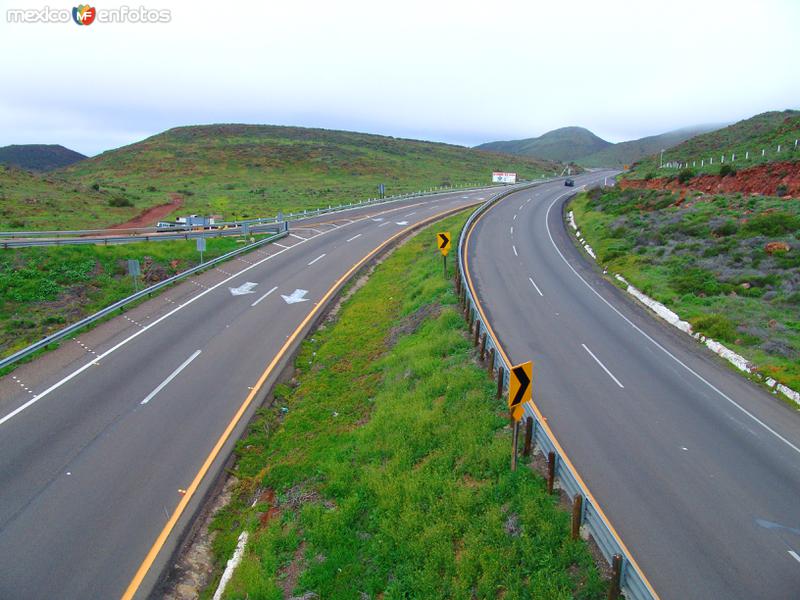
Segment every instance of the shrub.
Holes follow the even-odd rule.
[[[96,190],[94,191],[99,191],[100,187],[99,183],[96,182],[90,185],[91,189]]]
[[[713,314],[703,315],[690,320],[694,329],[701,332],[708,337],[718,340],[730,342],[734,342],[738,336],[734,323],[724,315],[712,313]]]
[[[788,193],[788,189],[786,185],[782,184],[781,184],[777,186],[776,191],[776,196],[782,197],[787,195]]]
[[[732,165],[728,164],[724,164],[719,168],[719,173],[720,177],[725,177],[734,175],[738,172]]]
[[[148,187],[146,188],[148,192],[156,192],[157,190],[157,188],[155,186],[151,185],[150,186],[146,186]]]
[[[785,212],[779,211],[775,212],[757,214],[750,219],[741,227],[744,232],[756,235],[773,236],[778,236],[784,234],[792,233],[800,229],[800,216]]]
[[[691,294],[698,295],[702,293],[708,296],[718,294],[722,288],[713,273],[705,269],[699,268],[689,268],[677,271],[671,276],[669,282],[672,288],[680,294]]]
[[[649,172],[644,176],[644,180],[648,181],[653,179],[655,177],[655,173],[651,172]]]
[[[678,173],[677,179],[680,184],[684,184],[694,177],[695,177],[695,172],[691,169],[683,169]]]
[[[729,220],[715,228],[713,231],[714,234],[721,237],[733,235],[737,233],[739,228],[736,222],[732,220]]]
[[[108,205],[112,207],[132,207],[133,204],[128,198],[119,196],[115,196],[108,200]]]

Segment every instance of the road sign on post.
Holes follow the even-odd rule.
[[[519,421],[522,417],[524,413],[524,404],[532,399],[532,369],[533,363],[529,361],[512,367],[510,374],[508,403],[510,412],[515,421]]]
[[[437,245],[443,257],[443,262],[444,276],[446,280],[447,274],[446,258],[451,246],[451,236],[450,232],[439,232],[437,235]]]
[[[200,254],[200,264],[203,264],[203,253],[206,249],[206,240],[204,237],[196,238],[196,245],[197,249]]]

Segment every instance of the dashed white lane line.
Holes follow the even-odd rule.
[[[201,354],[202,350],[198,349],[177,368],[163,381],[144,399],[142,400],[140,404],[145,405],[165,387],[183,370],[194,360]]]
[[[326,253],[324,253],[322,254],[308,263],[308,267],[312,265],[326,256]]]
[[[360,233],[346,240],[348,243],[362,236],[362,234]]]
[[[254,307],[267,297],[273,292],[279,288],[276,285],[264,294],[251,304],[251,307]]]
[[[517,214],[516,212],[513,216],[513,219],[511,220],[516,220],[518,215]]]
[[[514,229],[512,225],[510,228],[510,235],[513,235]]]
[[[518,253],[516,248],[515,245],[512,245],[513,253],[514,251],[515,256],[518,256]]]
[[[384,226],[392,224],[388,221],[387,221],[378,225],[379,228]]]
[[[73,338],[73,342],[74,341],[83,348],[86,352],[96,355],[96,352],[91,348],[76,338]]]
[[[308,239],[292,233],[290,233],[289,236],[297,239],[302,241],[306,241]]]
[[[403,216],[405,217],[409,217],[417,213],[415,212],[417,211],[412,211],[414,212],[409,213]]]
[[[565,192],[554,199],[548,207],[545,216],[545,224],[550,242],[562,260],[578,279],[605,304],[636,331],[700,381],[776,438],[797,453],[800,454],[800,448],[741,405],[681,360],[635,324],[606,299],[579,274],[566,258],[556,244],[549,226],[549,213],[558,200],[571,192]]]
[[[539,288],[531,277],[529,277],[529,280],[530,282],[538,293],[539,293],[539,295],[543,297],[543,294]]]
[[[622,384],[611,372],[592,352],[585,344],[581,344],[583,347],[589,354],[597,363],[612,379],[620,388],[624,389],[624,386]]]
[[[16,377],[16,376],[12,375],[12,380],[13,380],[24,390],[30,394],[33,395],[34,393],[29,387]]]
[[[788,551],[788,552],[790,556],[792,556],[796,561],[800,562],[800,555],[798,555],[795,551],[791,550]]]

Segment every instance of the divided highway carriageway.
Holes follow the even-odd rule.
[[[224,463],[250,416],[328,300],[357,269],[384,247],[418,225],[458,209],[481,203],[498,189],[432,195],[351,210],[293,223],[289,236],[190,279],[22,366],[0,380],[0,598],[33,600],[146,597],[155,584],[197,506]]]

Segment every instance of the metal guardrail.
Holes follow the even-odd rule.
[[[493,184],[485,186],[474,186],[443,188],[436,188],[415,192],[342,204],[335,206],[322,207],[268,217],[214,223],[214,229],[175,231],[153,227],[114,230],[106,229],[34,231],[20,232],[0,231],[0,238],[0,248],[6,249],[20,247],[74,245],[106,245],[158,241],[188,240],[203,237],[219,237],[239,235],[243,233],[243,229],[246,225],[248,233],[263,232],[286,221],[294,221],[361,208],[367,206],[389,203],[411,198],[504,186],[509,184]],[[12,239],[14,238],[39,238],[48,236],[56,239]],[[124,231],[130,232],[126,235],[118,235]]]
[[[555,478],[561,488],[573,501],[578,493],[583,498],[580,519],[580,524],[589,532],[607,561],[612,564],[614,555],[622,556],[619,584],[627,600],[657,600],[658,596],[653,591],[597,505],[594,498],[574,471],[572,464],[563,453],[552,432],[531,404],[525,404],[525,416],[532,419],[533,427],[531,442],[533,447],[538,448],[547,456],[552,451],[555,457]],[[458,262],[460,285],[466,310],[474,313],[478,330],[477,337],[486,335],[485,352],[494,354],[493,378],[502,374],[503,381],[497,385],[503,391],[508,389],[511,365],[506,363],[498,341],[483,319],[477,300],[473,294],[467,278],[464,258],[466,235],[478,217],[499,200],[521,189],[517,188],[497,193],[473,212],[464,225],[458,247]],[[534,187],[538,182],[526,187]]]
[[[0,361],[0,369],[7,367],[32,354],[46,347],[50,344],[56,342],[109,315],[131,303],[144,298],[161,289],[169,286],[191,275],[237,256],[288,235],[288,224],[284,224],[282,230],[274,235],[234,250],[202,264],[182,272],[133,294],[87,317],[52,334],[5,358]]]

